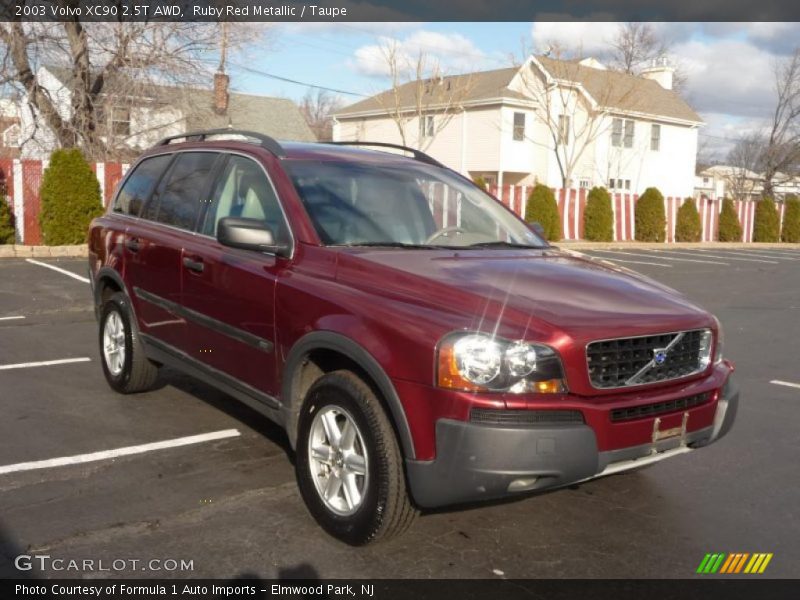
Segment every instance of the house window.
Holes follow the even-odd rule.
[[[558,122],[558,143],[561,145],[568,145],[570,140],[570,117],[565,115],[560,115]]]
[[[4,147],[9,148],[18,148],[20,144],[19,140],[21,132],[19,124],[13,124],[4,131],[2,135],[2,142]]]
[[[579,187],[583,189],[588,189],[590,186],[590,180],[586,179],[580,179],[579,182]]]
[[[612,122],[612,147],[621,147],[622,143],[622,138],[623,120],[618,118],[614,118]],[[609,186],[613,188],[613,185]]]
[[[625,148],[632,148],[634,139],[634,121],[630,120],[625,120],[624,145]]]
[[[620,118],[614,118],[612,121],[612,147],[619,147],[632,148],[634,139],[634,121],[630,120],[624,120]]]
[[[625,190],[630,190],[631,184],[631,183],[630,179],[626,179],[624,182],[624,186]]]
[[[615,183],[616,183],[614,178],[611,178],[610,177],[608,186],[611,190],[615,189]]]
[[[434,136],[435,129],[434,124],[434,117],[429,115],[421,117],[420,122],[420,138],[430,137]]]
[[[525,137],[525,114],[516,112],[514,113],[513,128],[513,141],[524,141]]]
[[[113,107],[111,111],[111,130],[114,135],[128,136],[131,132],[130,113],[130,109],[121,107]]]
[[[651,124],[651,136],[650,149],[653,151],[659,151],[660,149],[661,126],[658,124]]]

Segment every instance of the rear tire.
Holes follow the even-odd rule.
[[[103,371],[109,385],[117,392],[127,394],[146,391],[153,388],[158,375],[158,367],[146,357],[143,345],[135,325],[129,299],[123,292],[115,292],[101,307],[99,323],[99,347]]]
[[[375,393],[369,385],[351,371],[339,370],[325,375],[315,382],[307,394],[299,419],[296,455],[296,473],[301,494],[310,513],[329,534],[351,545],[358,546],[397,536],[410,527],[417,514],[407,492],[402,456],[393,428]]]

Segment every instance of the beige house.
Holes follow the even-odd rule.
[[[672,88],[672,68],[665,64],[655,65],[638,77],[609,70],[596,60],[558,60],[544,56],[531,56],[522,66],[407,83],[396,90],[388,90],[342,109],[335,115],[334,140],[403,143],[423,150],[444,163],[470,177],[481,176],[491,183],[528,185],[538,181],[554,187],[592,187],[600,184],[615,190],[641,193],[646,187],[657,186],[665,195],[686,196],[693,194],[698,129],[704,122]]]

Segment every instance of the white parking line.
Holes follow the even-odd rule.
[[[7,317],[0,317],[0,321],[13,320],[19,320],[27,318],[24,316],[9,316]]]
[[[709,254],[704,249],[702,252],[702,256],[706,256],[710,258],[717,258],[730,260],[765,263],[778,264],[780,263],[776,260],[772,260],[748,258],[743,258],[728,256],[722,256],[713,254]],[[654,250],[654,252],[672,254],[676,254],[680,256],[686,256],[688,252],[661,250]]]
[[[179,438],[163,441],[91,453],[31,462],[19,463],[0,467],[0,474],[80,464],[144,453],[152,451],[184,446],[241,436],[241,433],[236,429],[229,429],[209,433]]]
[[[23,363],[0,365],[0,370],[7,370],[27,368],[31,368],[49,366],[75,363],[88,362],[92,359],[88,357],[82,357],[80,358],[60,359],[47,361]]]
[[[663,267],[672,268],[672,265],[662,263],[658,263],[641,261],[626,260],[618,259],[605,259],[601,258],[602,261],[612,263],[610,264],[616,263],[637,264],[644,265],[659,266]]]
[[[729,266],[729,263],[714,261],[708,261],[696,259],[691,259],[675,258],[663,256],[658,256],[656,257],[665,260],[684,262],[702,263]],[[593,250],[593,252],[598,252],[614,254],[618,254],[632,256],[636,256],[654,259],[654,254],[647,254],[624,251],[600,250]]]
[[[757,251],[746,249],[739,251],[721,249],[713,251],[727,254],[735,251],[737,255],[742,255],[781,260],[789,260],[791,261],[800,260],[800,256],[796,257],[778,254],[760,250]]]
[[[787,382],[779,380],[773,380],[769,382],[772,384],[788,387],[800,389],[800,384],[796,383]]]
[[[50,269],[76,279],[85,283],[89,283],[91,281],[86,277],[81,276],[64,269],[60,268],[53,265],[32,259],[26,259],[27,262]]]

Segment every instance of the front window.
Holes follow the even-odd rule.
[[[384,246],[476,248],[498,246],[544,247],[548,245],[524,223],[469,181],[449,171],[420,163],[400,164],[289,160],[284,163],[322,242],[326,245],[345,246]]]

